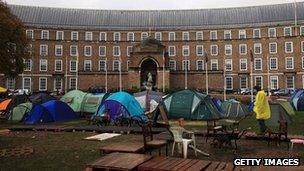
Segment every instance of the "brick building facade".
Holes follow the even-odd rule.
[[[25,71],[16,78],[6,78],[0,75],[0,83],[11,89],[24,88],[33,91],[51,91],[73,89],[86,89],[92,86],[100,86],[109,89],[125,89],[140,88],[146,80],[146,75],[152,72],[154,86],[160,90],[165,89],[191,88],[204,90],[206,86],[206,66],[208,71],[209,89],[223,90],[225,79],[227,90],[234,90],[242,88],[249,88],[251,61],[253,70],[253,84],[272,89],[285,88],[291,89],[298,88],[303,88],[304,76],[304,3],[283,4],[268,6],[203,10],[136,11],[100,10],[66,9],[10,5],[12,12],[20,18],[26,26],[26,33],[30,41],[31,59],[25,60]],[[184,78],[187,77],[187,85]],[[208,60],[206,65],[206,56]]]

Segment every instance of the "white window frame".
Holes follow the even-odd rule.
[[[127,46],[127,57],[130,57],[132,52],[133,52],[133,46]]]
[[[63,54],[63,45],[55,45],[55,56],[62,56]],[[61,49],[61,53],[58,54],[57,51],[57,49]]]
[[[280,88],[279,87],[279,80],[278,76],[270,76],[270,89],[272,90]],[[275,79],[277,83],[275,86],[272,82],[274,78]]]
[[[174,60],[169,60],[169,64],[170,70],[176,71],[176,61]],[[174,67],[172,69],[171,67],[171,63],[174,63]]]
[[[168,40],[171,41],[175,41],[176,38],[175,33],[176,32],[169,32],[168,35]],[[171,33],[173,35],[173,39],[171,39],[170,35],[171,37]]]
[[[254,58],[254,70],[258,70],[259,71],[263,70],[263,62],[262,58]],[[260,64],[260,68],[257,68],[256,62],[259,61],[260,61],[261,65]]]
[[[226,76],[225,79],[225,86],[226,90],[233,90],[233,77],[231,76]],[[231,87],[228,88],[227,85],[227,79],[231,79]]]
[[[105,57],[106,55],[106,46],[99,46],[99,56],[101,57]],[[101,54],[101,49],[104,49],[104,54]]]
[[[294,58],[292,57],[286,57],[285,60],[285,69],[291,70],[294,69]],[[292,63],[292,67],[290,69],[287,64],[288,64],[288,60],[291,59]]]
[[[7,89],[11,90],[15,90],[16,88],[16,79],[14,78],[7,78],[6,81],[6,85]],[[11,84],[13,85],[10,85]]]
[[[233,71],[233,66],[232,59],[225,59],[225,71]],[[227,65],[230,65],[231,66],[230,69],[227,69]]]
[[[210,68],[211,70],[216,70],[214,71],[219,70],[218,59],[211,59],[210,62]],[[213,68],[213,64],[216,64],[216,68],[214,69]]]
[[[254,43],[254,54],[262,54],[262,44],[260,43]],[[256,52],[256,48],[260,47],[258,48],[260,48],[260,52],[258,53]]]
[[[93,41],[93,32],[91,32],[87,31],[86,33],[85,31],[85,41]]]
[[[85,46],[84,47],[84,56],[88,57],[92,56],[92,46],[88,45],[87,45]],[[90,50],[88,52],[90,53],[87,53],[87,48]]]
[[[121,67],[121,62],[118,60],[113,60],[112,69],[112,71],[120,71]],[[116,65],[118,64],[118,68],[116,70],[115,65]]]
[[[76,89],[78,86],[78,82],[77,77],[72,77],[70,78],[69,79],[69,89]],[[75,80],[75,88],[72,88],[71,84],[72,80]]]
[[[79,35],[78,31],[71,31],[71,41],[78,41]],[[74,40],[74,33],[76,37]]]
[[[118,42],[121,41],[121,33],[119,32],[114,32],[113,35],[113,40],[114,42]],[[116,36],[117,36],[117,37],[116,38]],[[116,41],[116,39],[117,39],[117,40]]]
[[[302,56],[302,69],[304,69],[304,56]]]
[[[253,29],[253,38],[261,38],[261,29]],[[258,35],[257,37],[255,34],[255,33],[257,30],[259,34]]]
[[[141,35],[141,40],[143,40],[149,37],[149,36],[148,32],[142,32]]]
[[[284,30],[283,34],[284,32],[284,37],[289,37],[293,35],[292,31],[292,27],[284,27],[284,28],[283,32]],[[290,31],[289,36],[286,32],[288,28]]]
[[[269,38],[273,38],[277,37],[276,28],[268,28],[268,36]],[[274,32],[274,35],[271,35],[271,30],[275,31]]]
[[[247,38],[246,31],[245,29],[241,29],[243,30],[239,30],[239,39],[246,39]],[[240,36],[245,36],[243,38]]]
[[[304,41],[301,41],[301,52],[304,53]]]
[[[49,40],[49,31],[47,30],[41,30],[41,40]],[[44,37],[44,33],[46,33],[46,37]]]
[[[286,89],[293,90],[295,87],[295,76],[286,76],[285,80],[286,79],[285,82],[286,80]],[[286,78],[290,77],[292,78],[292,87],[290,88],[288,88],[288,80],[287,82],[288,79]]]
[[[232,55],[232,45],[230,44],[226,44],[225,47],[225,55]],[[227,50],[230,50],[230,53],[227,53]]]
[[[182,48],[182,56],[190,56],[190,49],[189,45],[183,45]],[[187,54],[185,53],[187,50],[188,53]]]
[[[48,71],[48,63],[47,59],[40,59],[39,64],[39,70],[40,72],[44,72]],[[41,67],[43,62],[45,62],[45,70],[42,70]]]
[[[247,71],[248,69],[248,60],[245,58],[241,58],[239,61],[239,67],[240,71]],[[246,69],[243,69],[242,67],[242,63],[243,63],[247,64],[245,65],[246,67]],[[245,63],[245,61],[246,61],[246,62]]]
[[[32,66],[33,62],[32,64],[32,59],[24,59],[24,71],[31,71],[32,70]],[[27,67],[27,62],[29,62],[29,70]]]
[[[47,77],[39,77],[39,91],[47,91],[47,86],[48,88],[47,84],[48,85],[47,81],[48,83]],[[45,80],[45,87],[43,90],[41,87],[41,80],[45,79],[43,80]]]
[[[32,88],[32,81],[31,77],[23,77],[22,82],[22,87],[23,85],[22,89],[26,89],[31,92]],[[30,84],[29,87],[25,86],[25,80],[28,79]]]
[[[168,55],[171,56],[176,56],[176,47],[174,46],[168,46]],[[174,49],[172,54],[171,52],[171,48]]]
[[[257,86],[257,78],[260,78],[261,82],[261,83],[260,87],[263,88],[263,76],[255,76],[254,79],[254,85]]]
[[[200,56],[204,56],[204,49],[203,45],[196,45],[196,55],[202,57]],[[199,48],[201,48],[201,53],[199,53]]]
[[[210,52],[211,56],[217,56],[218,54],[218,45],[212,44],[214,45],[210,45]],[[213,53],[213,49],[212,51],[213,47],[216,47],[216,53]]]
[[[210,32],[210,40],[217,40],[218,38],[217,34],[217,30],[213,30],[211,31]],[[214,34],[214,38],[213,36]]]
[[[127,35],[127,41],[134,41],[135,39],[134,32],[128,32]]]
[[[28,30],[26,30],[26,35],[27,39],[34,39],[34,30],[30,29]],[[29,35],[30,33],[30,37]]]
[[[70,45],[70,56],[77,56],[78,52],[78,46],[76,45]],[[72,48],[75,47],[76,47],[76,54],[72,54]]]
[[[187,65],[187,71],[190,71],[191,66],[189,65],[191,65],[190,60],[182,60],[182,70],[185,71],[185,65]]]
[[[224,30],[224,40],[229,40],[233,37],[231,37],[232,35],[231,34],[231,30]],[[226,35],[229,35],[229,37],[226,37]]]
[[[40,47],[40,56],[48,56],[48,45],[46,44],[41,44]],[[41,47],[45,47],[45,54],[43,54],[42,50],[43,48]]]
[[[53,79],[54,83],[54,86],[53,84],[54,91],[57,91],[56,87],[57,79],[61,80],[60,81],[60,89],[58,89],[58,91],[62,91],[63,89],[63,79],[59,77],[54,77],[54,81]]]
[[[155,32],[154,35],[155,39],[161,41],[162,41],[162,33],[160,32]]]
[[[89,72],[92,71],[92,60],[84,60],[84,68],[83,68],[85,72]],[[89,70],[86,70],[86,64],[90,64],[90,66]]]
[[[116,56],[117,57],[121,55],[120,46],[113,46],[113,56]],[[115,49],[117,48],[118,50],[118,54],[115,53]]]
[[[239,77],[240,79],[239,78],[240,88],[243,89],[247,89],[248,87],[248,77],[244,76]],[[245,78],[246,80],[246,86],[244,87],[242,87],[242,79]]]
[[[285,53],[293,53],[293,42],[285,42],[285,47],[284,45],[285,49]],[[287,50],[287,44],[290,44],[291,46],[290,52],[288,51]]]
[[[239,44],[239,54],[242,55],[247,55],[247,44]],[[241,48],[243,45],[245,48],[245,53],[242,53]]]
[[[271,57],[273,58],[269,58],[269,69],[272,70],[277,70],[278,68],[278,59],[275,57]],[[274,60],[276,61],[276,67],[272,67],[271,63],[272,65],[271,61]]]
[[[269,44],[269,53],[272,54],[277,54],[277,43],[276,42],[272,42],[270,43]],[[271,45],[275,45],[275,52],[272,52],[271,49]]]
[[[196,34],[196,40],[198,41],[202,41],[204,36],[203,35],[203,31],[197,31]],[[200,35],[201,33],[201,37]]]
[[[54,68],[56,72],[62,72],[63,64],[62,60],[55,60],[54,63]],[[60,64],[60,69],[57,68],[57,62],[61,63]]]
[[[99,66],[98,70],[101,71],[106,71],[107,69],[107,61],[105,60],[99,60]],[[104,68],[103,70],[101,66],[103,66],[101,65],[103,62],[104,66],[103,65]]]
[[[182,40],[185,41],[189,41],[190,39],[190,33],[188,32],[182,32]]]
[[[196,63],[196,69],[197,71],[201,71],[204,70],[204,60],[197,60]],[[201,63],[201,68],[199,68],[199,63]]]
[[[63,39],[64,41],[64,31],[56,31],[56,40],[62,41]],[[59,36],[59,32],[60,33],[62,34],[62,38],[60,40]]]
[[[99,35],[99,41],[107,41],[107,33],[105,32],[100,32]],[[102,39],[102,35],[104,35],[104,39]]]
[[[70,60],[69,64],[70,72],[77,72],[78,71],[77,60]],[[72,70],[72,62],[75,62],[75,70]]]
[[[304,36],[304,26],[301,26],[300,29],[300,36]]]

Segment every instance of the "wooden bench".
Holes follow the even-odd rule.
[[[126,171],[138,169],[136,167],[152,158],[152,156],[143,154],[125,153],[112,153],[100,158],[93,162],[87,165],[85,170],[87,171],[100,170],[119,170]]]
[[[115,143],[104,146],[100,148],[100,152],[103,153],[119,152],[132,153],[136,153],[143,152],[144,146],[143,142],[122,142],[118,143]]]

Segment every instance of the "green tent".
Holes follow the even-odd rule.
[[[85,96],[86,96],[87,93],[85,93],[79,90],[73,90],[68,92],[60,99],[60,100],[66,103],[72,108],[74,112],[81,112],[81,107],[83,106],[81,106]]]
[[[182,90],[166,96],[163,102],[166,110],[167,110],[169,119],[176,118],[182,118],[194,120],[215,120],[220,119],[222,115],[213,102],[210,96],[208,95],[199,93],[195,91],[189,90]]]
[[[96,113],[98,109],[99,105],[103,102],[102,101],[109,95],[105,93],[95,94],[94,94],[89,93],[85,95],[81,105],[81,112],[86,113]]]
[[[13,108],[12,112],[9,118],[10,121],[22,121],[24,119],[25,115],[26,115],[31,111],[32,107],[32,103],[31,102],[28,102],[20,104]]]
[[[248,115],[250,114],[250,113],[246,105],[243,104],[238,101],[234,100],[229,100],[222,103],[221,108],[224,114],[224,117],[230,119],[240,119],[244,118]]]
[[[292,121],[291,115],[294,115],[295,113],[291,106],[287,105],[288,101],[286,104],[284,101],[275,101],[275,103],[270,104],[271,113],[271,117],[265,121],[266,125],[274,126],[278,126],[279,124],[278,122],[283,120],[290,124]]]

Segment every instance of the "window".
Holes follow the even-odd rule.
[[[182,40],[185,41],[189,41],[189,32],[182,32]]]
[[[76,31],[72,31],[71,34],[71,40],[74,41],[78,41],[78,32]]]
[[[78,49],[77,45],[71,45],[70,48],[70,56],[77,56],[78,54]]]
[[[70,72],[76,72],[78,67],[77,66],[77,61],[75,60],[71,60],[70,63]]]
[[[120,46],[113,46],[113,56],[120,56]]]
[[[204,64],[203,60],[197,60],[196,63],[196,70],[200,71],[204,69]]]
[[[233,67],[232,63],[232,59],[225,59],[225,70],[228,71],[232,71],[232,65]]]
[[[182,48],[183,52],[182,50],[183,54],[182,52],[183,56],[189,56],[190,53],[189,50],[190,52],[189,47],[188,45],[186,45],[182,46]]]
[[[90,60],[84,60],[84,71],[92,71],[92,61]]]
[[[106,61],[104,60],[100,60],[99,63],[99,71],[106,71],[107,67],[106,65]]]
[[[201,31],[197,32],[196,33],[196,40],[199,41],[203,40],[203,32]]]
[[[277,66],[277,58],[270,58],[270,63],[269,61],[270,67],[269,65],[270,69],[271,70],[277,70],[278,69]]]
[[[77,78],[70,78],[69,83],[69,89],[72,90],[76,89],[77,85]]]
[[[101,41],[106,41],[107,39],[107,33],[105,32],[100,32],[99,39]]]
[[[169,32],[168,40],[171,41],[175,41],[175,32]]]
[[[210,31],[210,40],[217,40],[217,31]]]
[[[132,32],[128,32],[127,35],[127,41],[134,41],[134,33]]]
[[[259,87],[263,88],[263,77],[261,76],[256,76],[254,77],[255,81],[255,86],[259,86]]]
[[[269,53],[272,54],[276,54],[277,52],[277,43],[275,42],[271,43],[269,43]]]
[[[170,70],[175,71],[176,69],[176,61],[174,60],[170,60],[169,62],[169,66]]]
[[[14,78],[7,78],[6,81],[6,85],[7,89],[12,90],[16,89],[15,88],[15,86],[16,82]]]
[[[289,89],[294,89],[294,76],[287,76],[286,79],[286,88]]]
[[[113,41],[120,41],[120,32],[114,32],[113,35]]]
[[[304,50],[304,41],[302,41],[301,44],[301,51],[303,54]]]
[[[210,48],[211,54],[213,56],[219,55],[218,54],[218,45],[212,45],[210,46],[211,50]]]
[[[127,56],[130,57],[132,52],[133,52],[133,46],[127,46]]]
[[[56,40],[64,40],[64,32],[62,31],[56,31]]]
[[[113,63],[113,71],[120,71],[120,61],[116,60],[114,60]]]
[[[63,54],[63,46],[61,45],[55,45],[55,56],[62,56]]]
[[[42,30],[41,33],[41,39],[44,40],[48,40],[49,38],[49,31],[47,30]]]
[[[225,30],[224,33],[224,39],[226,40],[230,40],[231,38],[231,30]]]
[[[106,46],[99,46],[99,56],[104,57],[106,56]]]
[[[226,91],[227,90],[232,90],[233,88],[233,77],[229,77],[231,76],[225,78]]]
[[[260,43],[254,43],[254,53],[257,54],[261,54],[262,52],[262,44]]]
[[[32,83],[31,82],[31,78],[29,77],[24,77],[23,80],[23,89],[27,89],[27,90],[31,91],[31,87]]]
[[[126,65],[127,71],[129,71],[129,68],[130,60],[127,60],[127,67]]]
[[[47,71],[47,60],[45,59],[40,59],[40,71]]]
[[[155,39],[161,41],[162,39],[162,33],[160,32],[155,32]]]
[[[300,36],[304,36],[304,26],[301,26],[300,29]]]
[[[270,89],[274,90],[272,89],[278,89],[278,76],[270,76]]]
[[[171,56],[175,56],[176,55],[175,46],[170,46],[168,47],[169,49],[168,48],[169,54],[167,55]]]
[[[246,55],[247,53],[247,45],[245,44],[240,44],[239,47],[239,54],[242,55]]]
[[[253,29],[253,38],[260,38],[261,36],[261,30],[259,29]]]
[[[302,58],[302,69],[304,69],[304,55]]]
[[[62,60],[55,60],[55,71],[60,72],[62,71]]]
[[[47,56],[48,54],[48,45],[40,45],[40,56]]]
[[[92,54],[92,47],[90,46],[84,46],[84,55],[87,56],[91,56]]]
[[[196,48],[196,55],[199,56],[203,56],[203,45],[197,45]]]
[[[211,70],[218,70],[218,60],[216,59],[211,59]]]
[[[293,42],[285,42],[285,53],[293,53]]]
[[[54,91],[62,91],[62,84],[63,86],[62,82],[62,78],[58,77],[57,76],[54,80]]]
[[[93,33],[91,32],[85,32],[85,41],[92,41],[93,39]]]
[[[262,70],[262,58],[255,58],[254,61],[254,69],[257,70]]]
[[[40,77],[39,80],[39,91],[46,91],[47,89],[47,78],[43,77]]]
[[[285,62],[285,68],[288,69],[294,69],[294,62],[293,57],[286,57]]]
[[[232,45],[228,44],[230,45],[225,45],[225,55],[232,55]]]
[[[34,39],[34,30],[26,30],[26,35],[27,39]]]
[[[182,63],[182,70],[186,70],[184,69],[190,70],[190,60],[183,60]]]
[[[141,35],[141,40],[143,40],[147,38],[148,37],[148,33],[146,32],[142,32]]]
[[[240,59],[240,71],[246,71],[247,69],[247,59]]]
[[[246,39],[246,30],[239,30],[239,39]]]
[[[247,77],[241,76],[240,79],[240,87],[241,89],[245,89],[248,88],[248,83],[247,79],[248,81]]]
[[[268,31],[268,37],[271,38],[275,38],[276,36],[276,28],[269,28]]]
[[[24,71],[31,71],[32,67],[32,60],[30,59],[24,59]]]
[[[287,37],[292,36],[292,31],[291,27],[285,27],[284,30],[284,36]]]

